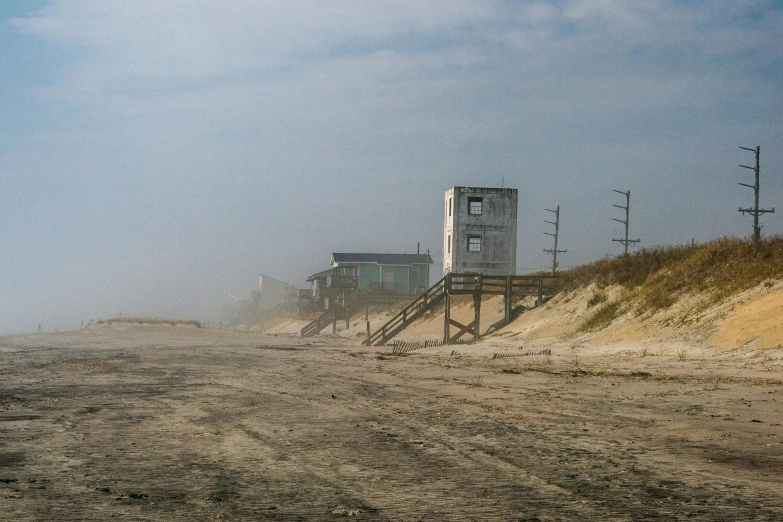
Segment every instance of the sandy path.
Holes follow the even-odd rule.
[[[557,346],[549,363],[540,357],[501,359],[419,353],[404,357],[383,356],[384,350],[238,333],[138,327],[125,329],[0,339],[0,510],[8,520],[105,520],[114,516],[134,520],[309,520],[353,515],[362,520],[635,520],[640,518],[710,520],[780,520],[783,516],[783,417],[780,373],[758,358],[743,359],[746,374],[726,372],[728,358],[669,359],[584,353],[576,365],[568,348]]]

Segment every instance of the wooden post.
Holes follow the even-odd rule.
[[[451,284],[451,274],[448,274],[444,283],[445,298],[444,317],[444,343],[448,343],[450,339],[450,306]]]
[[[482,296],[483,278],[480,273],[475,279],[475,293],[473,294],[475,323],[474,328],[474,340],[479,340],[480,322],[481,306]]]
[[[343,290],[343,299],[342,308],[344,316],[346,326],[346,330],[350,328],[349,320],[350,322],[350,317],[348,311],[347,298],[346,300],[345,290]]]
[[[338,317],[339,303],[338,305],[339,299],[335,294],[333,314],[333,335],[336,334],[337,323]]]
[[[512,293],[512,279],[510,275],[506,279],[505,309],[505,324],[508,325],[511,319]]]
[[[474,340],[479,340],[481,307],[482,295],[480,291],[473,294],[474,306],[475,321],[474,330]]]
[[[430,287],[430,251],[428,248],[427,252],[426,269],[427,270],[426,275],[426,286],[428,290]]]
[[[538,284],[538,291],[537,306],[539,306],[543,304],[543,275],[539,275]]]

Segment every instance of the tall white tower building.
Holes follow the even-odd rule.
[[[464,187],[455,186],[445,192],[444,243],[444,275],[451,272],[466,273],[479,273],[487,275],[515,275],[516,265],[517,213],[518,189],[496,188]]]

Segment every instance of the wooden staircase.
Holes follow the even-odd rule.
[[[444,277],[417,298],[392,318],[378,330],[370,335],[362,344],[370,346],[373,345],[379,346],[384,344],[404,329],[411,323],[439,304],[446,296],[446,283],[447,277]]]
[[[334,323],[335,320],[347,320],[364,307],[367,297],[367,291],[363,290],[359,290],[350,294],[347,298],[344,306],[332,307],[301,329],[300,333],[301,337],[309,337],[317,335],[327,326]]]
[[[514,275],[500,276],[471,273],[449,273],[364,340],[363,344],[369,346],[381,346],[394,337],[414,321],[445,300],[444,313],[444,342],[456,341],[465,334],[472,334],[475,340],[480,339],[480,326],[481,302],[483,297],[492,295],[505,296],[505,315],[504,324],[511,322],[512,300],[528,296],[536,296],[536,305],[542,304],[557,292],[556,275],[539,274],[518,276]],[[475,318],[470,324],[464,325],[450,317],[450,299],[451,295],[472,295]],[[451,325],[460,329],[453,336],[450,331]]]
[[[330,309],[325,312],[302,328],[300,332],[301,337],[309,337],[317,335],[324,328],[334,320],[334,309]]]

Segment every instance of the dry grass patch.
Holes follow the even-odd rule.
[[[483,381],[483,376],[475,376],[470,379],[468,383],[469,388],[470,387],[482,387],[484,386]]]
[[[602,328],[610,323],[618,316],[621,309],[631,310],[638,315],[668,309],[684,295],[696,295],[703,296],[692,312],[697,313],[738,293],[762,284],[768,287],[774,286],[774,281],[783,278],[783,236],[773,236],[754,243],[751,239],[725,238],[705,244],[647,248],[634,253],[613,258],[606,258],[562,273],[560,280],[561,291],[571,291],[594,284],[599,288],[588,301],[588,307],[602,305],[581,326],[580,331],[590,331]],[[620,285],[623,289],[622,296],[610,303],[602,290],[611,285]]]
[[[603,305],[595,312],[579,327],[578,331],[583,332],[587,332],[597,330],[607,326],[619,316],[621,303],[618,301],[614,301]]]
[[[599,291],[594,293],[588,301],[587,304],[588,309],[592,307],[605,302],[608,300],[608,296],[603,291]]]
[[[183,326],[192,326],[198,328],[202,328],[202,324],[198,321],[192,320],[181,320],[163,319],[139,317],[118,317],[116,318],[102,319],[95,322],[98,324],[107,324],[107,325],[120,323],[133,324],[167,325],[174,326],[178,325]]]

